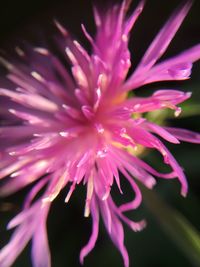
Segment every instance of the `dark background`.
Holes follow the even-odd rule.
[[[92,13],[92,1],[80,0],[51,1],[43,0],[27,1],[20,0],[16,1],[1,1],[0,12],[0,47],[9,51],[18,41],[26,40],[40,46],[40,39],[48,39],[55,30],[51,18],[58,18],[85,46],[89,47],[81,31],[80,23],[84,23],[90,33],[94,33],[94,27]],[[80,266],[78,259],[80,249],[87,242],[90,232],[90,220],[83,218],[85,192],[83,187],[79,187],[75,192],[69,204],[64,204],[65,191],[58,197],[52,206],[48,221],[49,238],[52,256],[52,267],[62,267],[66,266],[75,267]],[[148,221],[148,227],[141,233],[131,232],[125,225],[125,241],[130,257],[130,266],[139,267],[160,267],[178,266],[187,267],[194,266],[169,237],[167,233],[163,232],[159,224],[143,204],[139,210],[131,214],[132,218],[141,218],[145,217]],[[183,143],[179,146],[171,145],[169,147],[179,162],[184,167],[189,183],[189,196],[184,200],[179,193],[180,188],[178,182],[172,181],[159,181],[155,191],[170,205],[179,211],[198,229],[200,224],[199,205],[200,181],[199,183],[200,169],[199,161],[200,151],[200,146],[192,144]],[[182,1],[178,0],[161,1],[157,0],[149,0],[142,14],[131,35],[130,48],[132,54],[133,66],[137,64],[152,39],[172,12]],[[200,42],[200,1],[197,0],[173,41],[164,57],[173,55]],[[105,230],[101,224],[99,239],[95,248],[85,261],[85,267],[119,266],[123,264],[120,255],[109,239]],[[200,105],[200,64],[196,63],[193,69],[192,79],[177,83],[164,83],[146,87],[140,90],[140,94],[146,94],[147,88],[149,93],[159,88],[179,88],[183,90],[193,91],[193,100],[187,103]],[[10,218],[19,210],[25,191],[18,193],[12,197],[2,201],[2,203],[13,203],[8,211],[0,211],[1,220],[0,229],[0,240],[1,246],[8,240],[8,236],[5,232],[5,227]],[[190,117],[182,115],[177,120],[169,120],[168,124],[187,128],[193,130],[200,131],[200,109],[195,116]],[[28,247],[17,260],[13,267],[31,267],[30,256],[30,247]],[[145,156],[147,161],[157,164],[156,154],[152,153]],[[132,8],[136,5],[138,1],[134,1]],[[104,5],[108,2],[102,1]]]

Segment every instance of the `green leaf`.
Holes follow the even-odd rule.
[[[148,209],[155,217],[158,222],[159,222],[160,226],[184,253],[188,258],[193,265],[194,266],[200,266],[200,234],[195,228],[184,216],[164,202],[158,195],[155,191],[151,191],[145,188],[144,186],[140,185],[143,194],[144,204]]]

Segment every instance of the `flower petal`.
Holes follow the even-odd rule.
[[[187,1],[182,7],[177,9],[172,15],[165,25],[163,27],[151,44],[149,48],[148,48],[139,65],[136,71],[136,73],[140,70],[146,71],[150,69],[155,63],[163,54],[166,50],[171,41],[179,28],[188,12],[191,7],[191,1]]]
[[[119,250],[122,255],[124,262],[124,266],[127,267],[129,266],[129,259],[127,251],[124,245],[124,232],[122,224],[115,214],[110,205],[108,200],[106,200],[100,202],[100,209],[102,213],[103,219],[108,232],[113,242]],[[105,204],[109,210],[109,212],[111,215],[112,219],[110,223],[111,223],[110,226],[107,222],[106,217],[105,219],[105,214],[103,211],[105,208]]]
[[[80,256],[80,260],[81,264],[83,264],[85,256],[87,256],[91,251],[94,247],[98,236],[99,226],[99,211],[97,202],[95,197],[94,195],[91,201],[91,206],[92,224],[92,233],[90,238],[86,246],[85,246],[81,249]]]
[[[190,142],[191,143],[195,143],[199,144],[200,142],[200,133],[198,133],[184,129],[178,128],[168,127],[166,127],[164,128],[178,139],[182,141]]]
[[[48,206],[44,207],[43,208],[41,216],[40,214],[40,219],[37,224],[37,226],[34,232],[32,240],[32,258],[33,266],[36,267],[49,267],[51,266],[50,259],[50,254],[49,250],[47,234],[46,225],[46,219],[48,211]]]

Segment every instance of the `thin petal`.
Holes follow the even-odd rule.
[[[175,110],[175,116],[178,116],[181,111],[180,107],[176,107],[176,105],[183,102],[188,99],[191,95],[191,93],[189,92],[183,92],[176,90],[157,90],[152,96],[144,98],[145,97],[135,97],[131,99],[126,100],[123,104],[124,109],[126,106],[126,111],[130,111],[134,113],[141,113],[148,112],[160,109],[171,108],[169,109]]]
[[[117,217],[113,217],[112,224],[111,239],[112,239],[114,243],[117,247],[122,255],[124,263],[124,266],[127,267],[129,266],[129,257],[126,249],[124,245],[124,232],[122,224],[118,218]]]
[[[105,201],[100,201],[101,211],[105,204],[106,205],[108,206],[112,217],[110,228],[110,230],[108,225],[104,220],[105,225],[110,236],[113,242],[119,250],[122,255],[124,262],[124,266],[127,267],[129,266],[129,259],[127,251],[124,245],[124,233],[122,224],[115,214],[114,213],[114,212],[110,206],[107,200]],[[102,213],[103,218],[105,221],[104,213]]]
[[[178,128],[168,127],[166,127],[164,128],[178,139],[182,141],[190,142],[191,143],[195,143],[199,144],[200,142],[200,133],[198,133],[184,129]]]
[[[163,62],[157,64],[150,69],[146,71],[141,71],[135,74],[135,72],[125,83],[123,87],[123,91],[127,91],[131,89],[135,89],[146,84],[147,84],[160,81],[175,80],[184,80],[189,78],[191,73],[192,67],[192,63],[200,59],[200,44],[197,45],[185,51],[176,56],[163,61]]]
[[[0,88],[0,95],[9,97],[14,101],[25,106],[41,110],[48,112],[54,112],[58,110],[58,106],[54,103],[46,98],[43,97],[38,94],[26,94],[14,92],[6,89]]]
[[[133,178],[128,174],[128,172],[121,168],[120,169],[120,170],[125,177],[129,182],[135,194],[135,197],[133,201],[126,203],[120,206],[119,209],[122,212],[131,210],[135,209],[139,207],[142,201],[142,195],[140,190],[138,186],[135,182]]]
[[[161,30],[153,41],[149,48],[147,50],[139,66],[138,67],[138,71],[140,67],[141,68],[146,71],[152,67],[159,58],[163,55],[174,36],[181,25],[190,8],[191,8],[191,1],[187,1],[183,6],[175,11],[167,22]]]
[[[160,136],[164,139],[168,141],[169,142],[176,144],[179,144],[180,143],[176,137],[168,132],[166,128],[166,131],[164,127],[160,127],[160,126],[151,122],[152,123],[148,122],[145,122],[144,124],[146,128]]]
[[[98,236],[99,226],[99,214],[98,205],[96,201],[95,196],[94,196],[91,201],[91,205],[92,223],[92,233],[90,238],[86,246],[83,247],[80,253],[80,260],[81,264],[83,264],[85,256],[87,256],[91,251],[94,247]]]
[[[12,236],[8,244],[0,250],[0,266],[3,267],[8,267],[12,266],[12,265],[18,256],[23,250],[24,248],[27,244],[31,237],[32,233],[33,230],[31,225],[29,224],[24,224],[17,229]]]
[[[34,232],[34,234],[32,240],[32,258],[33,266],[36,267],[49,267],[51,266],[50,259],[50,254],[49,250],[47,234],[46,225],[46,218],[48,210],[48,206],[44,207],[43,208],[41,216],[40,214],[41,217]]]

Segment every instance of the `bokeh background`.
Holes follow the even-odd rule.
[[[168,145],[180,164],[184,167],[189,183],[189,193],[186,199],[180,197],[180,184],[176,181],[164,181],[160,179],[153,192],[145,192],[144,203],[138,210],[130,213],[130,217],[134,219],[146,218],[148,225],[146,229],[139,233],[134,233],[125,226],[125,241],[130,257],[130,267],[159,267],[180,266],[185,267],[200,266],[200,255],[200,244],[198,234],[200,223],[199,195],[200,191],[200,145],[182,143],[181,145]],[[16,1],[1,1],[0,12],[0,48],[10,52],[15,45],[26,40],[37,46],[49,41],[54,33],[53,18],[59,19],[77,39],[89,49],[89,45],[82,34],[80,24],[84,23],[90,33],[94,34],[95,30],[92,15],[92,6],[94,2],[90,0],[39,0],[29,1],[20,0]],[[80,186],[75,192],[69,204],[64,204],[64,199],[67,191],[63,190],[62,194],[54,201],[48,220],[49,241],[52,255],[52,267],[80,267],[78,258],[80,249],[88,240],[91,229],[91,221],[83,216],[85,193],[84,187]],[[132,54],[133,70],[153,38],[173,11],[183,1],[177,0],[162,1],[158,0],[149,0],[131,35],[130,48]],[[179,118],[174,119],[172,112],[168,114],[167,124],[192,130],[200,131],[200,63],[194,64],[191,80],[181,82],[159,83],[141,88],[136,94],[147,95],[160,88],[174,88],[193,92],[192,99],[183,105],[183,112]],[[163,58],[171,56],[200,42],[200,1],[196,0],[193,5],[191,10]],[[110,240],[101,221],[100,233],[96,247],[90,255],[85,260],[85,267],[123,266],[121,256]],[[0,207],[0,243],[1,247],[8,241],[10,233],[5,231],[7,222],[20,210],[20,206],[28,188],[11,197],[1,200]],[[13,267],[30,267],[30,244],[17,260]],[[163,170],[161,159],[158,154],[145,152],[142,157],[157,168]],[[131,193],[125,183],[124,188],[127,200],[131,198]],[[117,192],[114,187],[112,194],[118,202]],[[153,114],[152,119],[160,120],[159,114]],[[133,9],[139,1],[135,0],[130,8]],[[105,6],[108,1],[98,1]],[[1,70],[1,75],[5,74]]]

